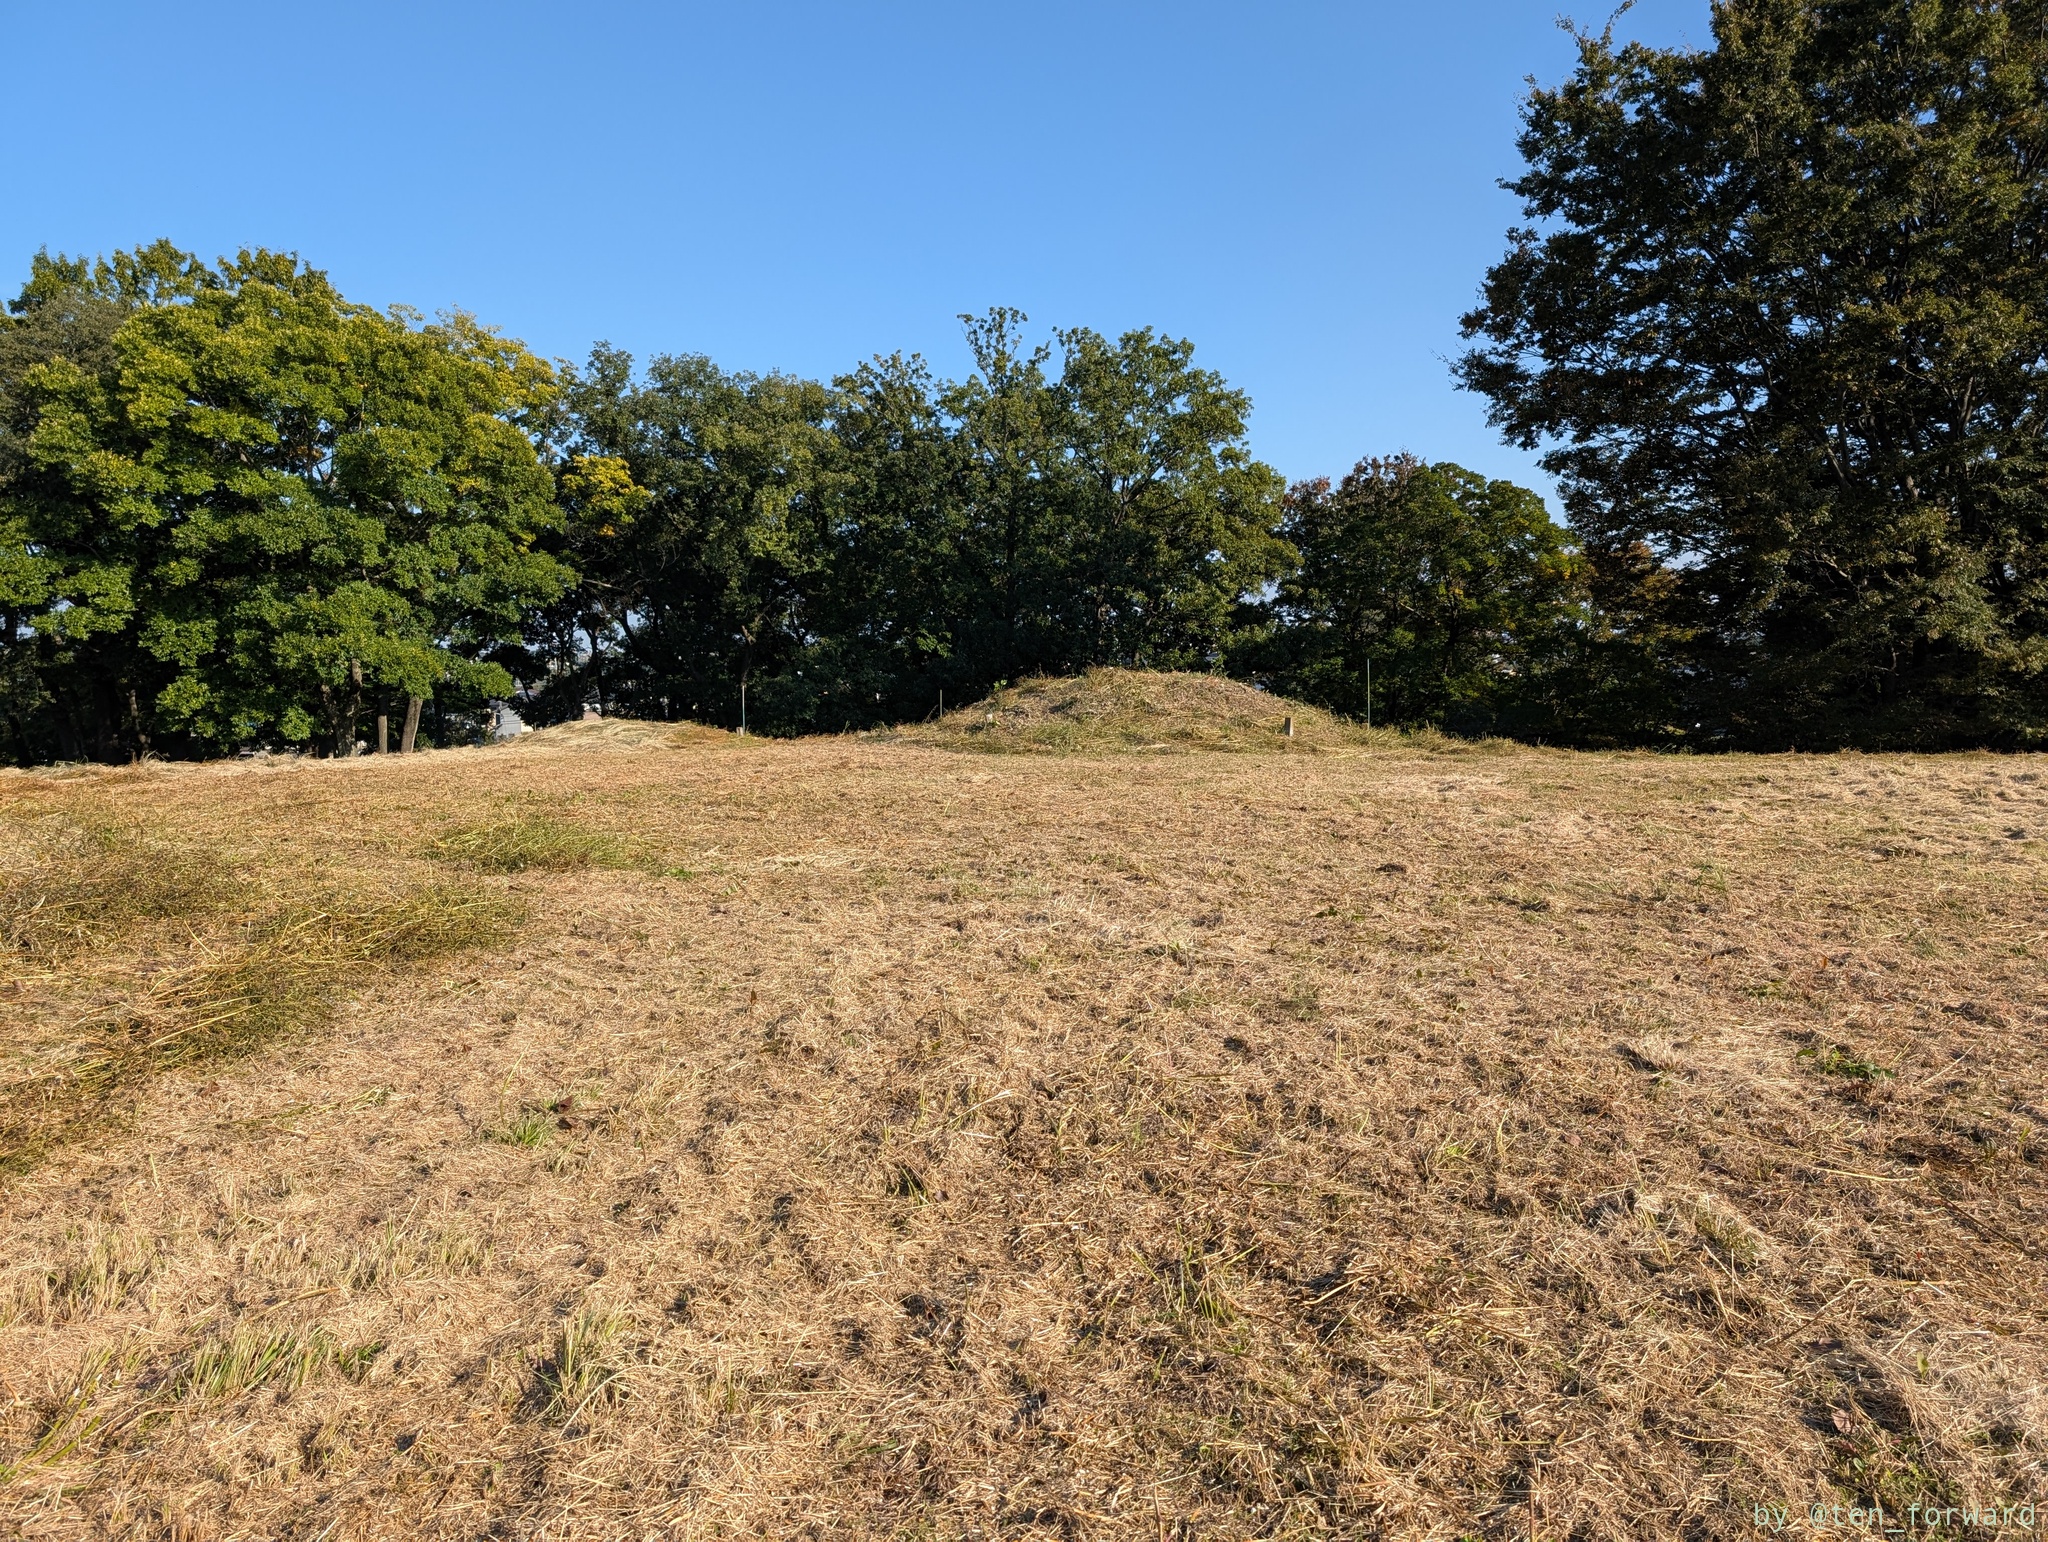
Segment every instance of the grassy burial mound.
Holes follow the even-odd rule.
[[[929,723],[883,734],[888,739],[988,752],[1097,754],[1142,751],[1312,751],[1364,745],[1371,737],[1363,730],[1316,708],[1265,693],[1240,682],[1209,675],[1098,668],[1078,677],[1027,679]]]
[[[2039,758],[1661,758],[1348,741],[1345,754],[977,756],[933,752],[971,718],[891,741],[563,731],[488,750],[4,779],[6,946],[0,964],[0,1535],[94,1537],[1750,1537],[1757,1508],[1987,1506],[2039,1499],[2048,1451],[2048,1105],[2043,1102],[2048,805]]]

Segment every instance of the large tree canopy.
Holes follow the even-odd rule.
[[[1112,341],[1084,328],[1057,333],[1058,372],[1050,346],[1026,348],[1019,338],[1020,313],[999,309],[966,324],[976,369],[964,382],[935,384],[915,361],[887,360],[842,379],[839,425],[848,477],[840,529],[862,552],[847,567],[838,611],[869,659],[887,659],[904,702],[929,701],[936,690],[978,694],[994,681],[1110,663],[1156,668],[1211,668],[1221,660],[1254,593],[1285,569],[1288,552],[1274,532],[1283,484],[1275,471],[1252,458],[1244,444],[1249,401],[1214,372],[1194,366],[1192,345],[1140,329]]]
[[[2048,413],[2048,8],[2038,0],[1720,0],[1711,50],[1666,51],[1584,36],[1577,71],[1562,88],[1531,93],[1520,143],[1528,170],[1513,184],[1533,222],[1489,275],[1460,372],[1515,442],[1542,446],[1594,565],[1623,570],[1651,553],[1665,571],[1631,592],[1659,599],[1638,621],[1665,652],[1668,723],[1711,742],[1884,745],[2037,742],[2048,733]]]
[[[254,251],[211,268],[163,244],[95,265],[40,258],[0,342],[0,605],[9,734],[19,755],[49,743],[67,755],[279,742],[349,750],[365,708],[450,693],[473,700],[513,688],[492,652],[518,639],[526,611],[564,590],[572,574],[536,543],[558,519],[552,479],[536,448],[535,427],[556,394],[551,371],[523,349],[458,314],[435,325],[346,303],[323,276],[289,257]]]
[[[778,681],[814,635],[813,609],[829,543],[823,485],[829,475],[828,388],[796,377],[729,374],[702,356],[657,356],[640,379],[628,354],[600,345],[581,374],[572,373],[566,397],[575,449],[563,486],[571,508],[569,555],[584,579],[570,606],[553,616],[546,686],[528,705],[539,716],[560,716],[588,700],[607,710],[738,722],[741,689]],[[588,490],[593,467],[616,467],[628,480],[594,498]]]
[[[1566,731],[1571,711],[1554,697],[1588,622],[1581,562],[1565,531],[1552,523],[1536,493],[1447,464],[1430,466],[1408,456],[1362,462],[1334,488],[1326,478],[1297,484],[1288,492],[1284,533],[1299,553],[1299,564],[1280,585],[1274,631],[1248,654],[1278,689],[1356,717],[1396,723],[1430,723],[1465,732]]]

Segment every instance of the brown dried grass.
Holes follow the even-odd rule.
[[[124,1119],[139,1087],[170,1071],[246,1055],[282,1037],[324,1023],[344,990],[367,969],[408,965],[501,941],[509,934],[517,913],[503,895],[469,886],[429,883],[400,894],[338,900],[318,907],[295,902],[262,914],[229,938],[197,940],[191,964],[152,972],[146,986],[68,1025],[41,1071],[0,1082],[0,1175],[30,1167],[53,1147]],[[151,861],[208,871],[199,858],[155,853]],[[153,919],[166,913],[155,892],[135,908]],[[218,887],[207,889],[210,903],[225,904]],[[120,935],[125,927],[111,926],[98,936]]]
[[[270,890],[432,882],[431,839],[450,826],[537,815],[652,854],[663,872],[582,867],[478,879],[531,913],[516,955],[454,954],[356,978],[332,1029],[133,1084],[131,1121],[5,1182],[0,1263],[0,1528],[29,1538],[481,1536],[1751,1536],[1753,1507],[1819,1503],[2041,1500],[2048,1453],[2043,917],[2048,810],[2039,758],[1798,757],[1690,759],[1354,742],[1317,754],[979,758],[857,738],[774,743],[662,731],[376,761],[171,769],[5,783],[14,828],[114,803],[192,850],[219,849]],[[192,960],[146,929],[0,986],[0,1066],[56,1054],[67,1007],[101,1009]],[[286,1370],[194,1398],[194,1366],[264,1357]]]

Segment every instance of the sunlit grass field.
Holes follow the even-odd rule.
[[[2011,1505],[2048,1498],[2048,991],[2048,764],[2042,757],[1666,757],[1587,754],[1369,733],[1217,682],[1108,676],[1039,684],[898,734],[774,742],[652,724],[577,724],[483,751],[15,774],[0,780],[0,1536],[67,1537],[1746,1537],[1773,1507],[1801,1534],[1811,1505]]]

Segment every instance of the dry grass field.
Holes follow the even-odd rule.
[[[712,1538],[1727,1538],[1770,1535],[1880,1535],[1845,1508],[1877,1501],[1913,1536],[2030,1536],[2003,1508],[2048,1500],[2048,918],[2048,789],[2043,758],[1601,756],[1366,735],[1303,713],[1292,741],[1233,687],[1103,677],[889,736],[774,742],[624,723],[574,725],[483,751],[6,775],[0,788],[0,1535],[24,1538]]]

